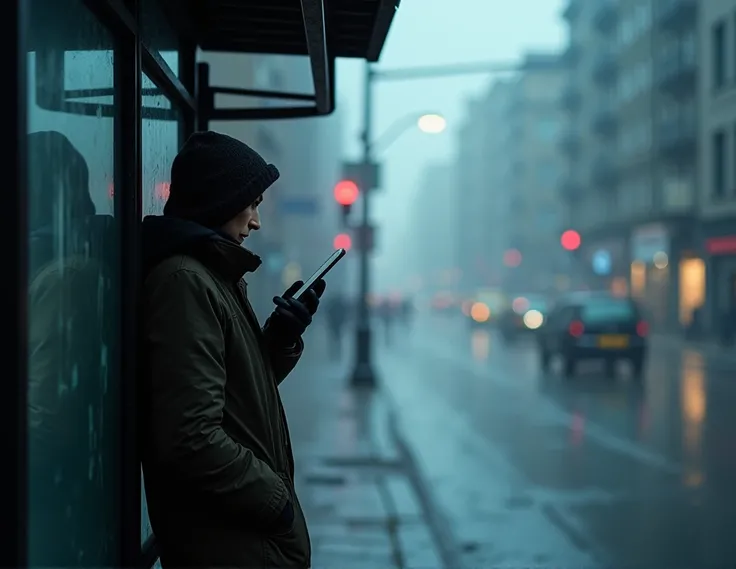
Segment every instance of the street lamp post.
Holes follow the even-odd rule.
[[[369,296],[371,273],[367,236],[370,230],[370,205],[372,188],[364,187],[362,191],[362,213],[360,227],[359,283],[357,315],[355,362],[351,377],[352,385],[358,387],[376,387],[377,383],[372,357],[372,330],[370,320]],[[504,62],[481,63],[423,68],[375,71],[367,61],[365,67],[362,145],[362,162],[367,171],[373,164],[374,147],[372,143],[373,96],[373,84],[375,79],[390,80],[400,80],[482,73],[497,73],[523,70],[524,64]],[[444,129],[444,120],[439,115],[432,114],[424,116],[425,121],[418,126],[427,132],[439,132]]]
[[[355,361],[351,379],[352,385],[360,387],[375,387],[377,383],[372,360],[372,334],[370,318],[369,294],[370,270],[369,253],[365,237],[369,231],[370,223],[370,207],[371,195],[373,188],[363,188],[362,197],[362,212],[360,228],[362,236],[359,259],[359,283],[357,315]],[[367,168],[372,162],[372,119],[373,103],[372,98],[373,76],[370,64],[365,64],[363,133],[362,133],[363,163]]]

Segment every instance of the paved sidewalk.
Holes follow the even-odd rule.
[[[297,469],[297,488],[309,525],[313,549],[313,568],[318,569],[439,569],[445,567],[427,520],[426,509],[415,488],[411,462],[395,443],[391,426],[391,410],[387,401],[378,394],[356,392],[346,388],[347,365],[326,361],[327,351],[319,330],[315,330],[307,340],[309,353],[281,387],[291,432]]]

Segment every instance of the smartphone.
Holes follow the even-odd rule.
[[[303,295],[311,288],[312,288],[317,281],[325,276],[346,254],[346,249],[341,248],[334,251],[330,256],[320,267],[316,272],[309,277],[294,295],[293,298],[300,300]]]

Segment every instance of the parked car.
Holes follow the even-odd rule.
[[[607,293],[574,293],[559,300],[549,314],[537,337],[541,367],[547,370],[554,355],[562,358],[565,376],[574,376],[579,362],[586,360],[603,360],[610,375],[614,373],[616,360],[628,360],[631,364],[634,377],[638,379],[642,376],[646,360],[648,327],[637,304],[632,299],[615,297]]]

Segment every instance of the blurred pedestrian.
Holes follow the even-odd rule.
[[[162,567],[254,567],[309,568],[311,549],[306,522],[294,488],[294,462],[286,420],[278,387],[297,363],[303,351],[302,335],[313,319],[326,284],[321,279],[300,301],[291,297],[303,283],[295,282],[282,296],[273,298],[276,307],[262,329],[250,304],[244,275],[255,271],[262,261],[241,244],[262,225],[258,210],[263,192],[279,178],[279,171],[243,142],[213,131],[192,134],[175,159],[172,167],[170,194],[162,215],[144,219],[145,278],[142,296],[144,362],[142,372],[145,405],[142,432],[144,476],[151,523],[160,546]]]
[[[325,304],[326,314],[326,321],[330,338],[329,346],[331,357],[338,360],[342,358],[343,342],[343,332],[349,316],[349,304],[343,295],[337,294],[328,298]]]

